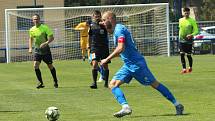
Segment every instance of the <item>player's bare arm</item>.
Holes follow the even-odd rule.
[[[31,55],[32,51],[32,47],[33,39],[31,36],[29,39],[29,49],[28,51]]]
[[[85,29],[82,23],[79,24],[73,29],[78,30],[84,30]]]
[[[118,43],[118,45],[112,53],[105,59],[101,60],[101,65],[105,64],[106,63],[113,58],[118,56],[120,53],[124,51],[124,45],[125,47],[124,43]]]
[[[53,41],[54,39],[53,35],[51,35],[50,37],[49,35],[48,41],[45,42],[40,45],[40,48],[43,48]]]
[[[80,30],[81,31],[85,29],[84,27],[80,28],[75,28],[75,30]]]
[[[79,25],[74,28],[76,30],[80,30],[80,31],[85,29],[84,26]]]
[[[191,34],[189,34],[185,37],[189,40],[192,40],[193,39],[193,35]]]

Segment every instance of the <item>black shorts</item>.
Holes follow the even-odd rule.
[[[95,60],[99,62],[103,59],[107,58],[109,55],[109,49],[107,48],[105,49],[100,49],[99,51],[97,50],[98,51],[93,51],[90,53],[90,57],[89,60],[91,61]],[[110,63],[110,62],[111,61],[107,62]]]
[[[41,64],[42,59],[46,64],[52,64],[53,63],[52,58],[51,52],[50,54],[41,55],[36,53],[34,55],[34,61],[39,61]]]
[[[182,52],[187,53],[187,54],[191,54],[192,52],[192,44],[180,43],[179,48],[181,53]]]

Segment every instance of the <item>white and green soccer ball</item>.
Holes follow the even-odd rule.
[[[59,119],[60,113],[58,108],[53,106],[52,107],[48,107],[45,112],[45,114],[46,118],[50,121],[57,121]]]

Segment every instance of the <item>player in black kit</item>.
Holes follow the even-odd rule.
[[[101,60],[107,58],[109,54],[108,36],[108,35],[107,31],[105,27],[101,22],[101,12],[97,10],[96,9],[93,13],[91,21],[88,21],[89,26],[90,26],[89,34],[89,38],[90,56],[90,60],[92,60],[91,65],[92,63],[92,72],[93,82],[91,86],[89,87],[92,89],[97,89],[97,82],[98,69],[98,65],[100,61]],[[103,65],[104,71],[104,78],[105,82],[104,87],[108,88],[108,82],[109,72],[108,63],[111,63],[109,62]]]

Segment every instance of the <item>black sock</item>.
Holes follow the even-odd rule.
[[[183,69],[186,69],[186,67],[185,54],[183,53],[179,55],[181,56],[181,62]]]
[[[189,65],[192,69],[193,60],[191,55],[187,55],[188,61],[189,61]]]
[[[104,75],[105,85],[108,85],[109,74],[109,70],[104,70]]]
[[[96,84],[97,79],[98,71],[97,69],[92,69],[92,74],[94,83]]]
[[[57,84],[58,79],[57,81],[56,70],[54,67],[51,69],[50,69],[52,76],[54,80],[54,82],[56,82]]]
[[[35,71],[37,78],[40,83],[43,83],[41,73],[40,69],[35,69]]]

